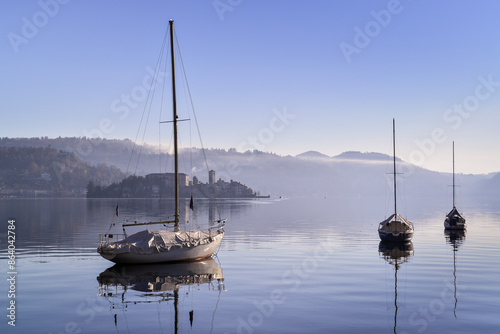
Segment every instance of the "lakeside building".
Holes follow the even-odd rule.
[[[131,198],[173,198],[175,182],[175,173],[152,173],[143,177],[131,176],[124,180],[118,184],[113,184],[107,187],[102,187],[89,184],[87,195],[88,198],[120,198],[124,197]],[[179,189],[179,196],[182,198],[188,198],[192,197],[199,198],[265,198],[270,196],[259,196],[252,189],[237,181],[231,180],[229,182],[225,181],[220,178],[216,181],[216,174],[214,170],[209,170],[209,183],[201,183],[195,175],[192,181],[189,180],[189,175],[182,173],[178,173]]]

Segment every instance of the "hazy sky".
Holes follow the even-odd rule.
[[[455,140],[457,173],[486,173],[500,170],[500,1],[433,1],[429,0],[383,1],[280,1],[264,0],[144,1],[19,0],[3,2],[0,14],[1,51],[0,102],[0,137],[100,136],[107,138],[135,138],[144,103],[144,94],[151,85],[151,70],[155,66],[169,19],[174,19],[186,71],[205,146],[212,148],[258,149],[284,155],[313,150],[332,156],[350,150],[391,153],[392,117],[397,118],[397,155],[405,160],[432,170],[451,172],[451,141]],[[158,130],[150,130],[146,139],[156,143]],[[179,100],[186,100],[180,83]],[[158,116],[151,116],[151,122],[158,123]]]

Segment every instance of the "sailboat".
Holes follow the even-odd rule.
[[[378,229],[379,236],[381,240],[385,241],[396,242],[404,242],[409,241],[413,238],[414,228],[412,223],[397,213],[396,190],[397,183],[396,180],[396,168],[395,145],[395,121],[393,118],[393,164],[394,186],[394,214],[393,214],[385,220],[380,223]]]
[[[171,19],[169,23],[170,33],[171,64],[172,72],[173,118],[171,122],[173,126],[174,152],[174,183],[175,211],[172,220],[164,220],[153,222],[137,223],[122,223],[123,234],[99,234],[99,243],[97,251],[102,257],[118,264],[133,264],[196,261],[208,258],[217,250],[224,236],[224,227],[226,220],[222,219],[213,222],[207,230],[180,230],[179,223],[179,175],[177,123],[178,119],[176,101],[175,58],[174,47],[174,23]],[[173,223],[173,230],[144,230],[128,236],[125,231],[125,227],[142,225],[147,226],[156,224],[167,226]]]
[[[466,221],[464,217],[460,214],[456,208],[455,201],[455,174],[454,151],[454,141],[452,142],[453,160],[453,207],[451,211],[447,215],[445,219],[444,224],[445,229],[462,230],[466,229]]]

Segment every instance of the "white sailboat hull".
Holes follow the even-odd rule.
[[[192,261],[196,261],[208,258],[217,250],[223,238],[224,232],[221,232],[212,237],[209,243],[187,246],[174,246],[167,250],[160,250],[150,253],[143,253],[131,251],[122,251],[118,252],[101,247],[98,250],[99,254],[104,258],[118,264],[137,264],[160,263],[185,262]]]

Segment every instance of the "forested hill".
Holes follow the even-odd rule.
[[[108,184],[122,180],[126,175],[116,167],[102,164],[93,166],[76,157],[74,153],[67,152],[49,147],[0,147],[0,197],[21,196],[29,197],[34,196],[83,196],[86,185],[91,181],[101,184]]]
[[[233,180],[250,185],[261,193],[276,196],[314,196],[379,198],[384,196],[388,185],[392,184],[391,178],[387,173],[392,171],[392,159],[390,155],[374,152],[345,152],[336,156],[329,156],[316,152],[307,152],[294,156],[281,156],[273,153],[254,151],[239,152],[235,149],[205,149],[206,155],[198,148],[180,150],[180,172],[189,175],[191,181],[196,176],[200,182],[208,182],[208,174],[204,158],[207,157],[209,169],[216,171],[216,181],[220,178],[229,183]],[[158,154],[158,148],[147,146],[134,147],[134,143],[129,140],[116,140],[80,137],[50,139],[46,137],[40,138],[0,138],[0,147],[7,147],[11,149],[30,146],[55,150],[61,157],[48,159],[42,163],[38,159],[23,158],[24,166],[11,171],[2,160],[0,180],[4,185],[12,179],[6,176],[6,169],[18,178],[14,184],[17,189],[21,189],[20,182],[40,182],[47,179],[47,174],[42,178],[41,173],[50,173],[50,182],[45,181],[54,187],[69,189],[75,184],[83,190],[90,181],[103,187],[114,182],[120,182],[125,176],[119,172],[118,168],[126,173],[141,176],[162,171],[170,171],[172,157],[166,153]],[[432,171],[407,163],[401,159],[397,159],[398,179],[400,189],[407,189],[406,196],[429,199],[438,197],[450,198],[452,174]],[[500,194],[500,173],[492,173],[485,175],[462,174],[458,172],[456,176],[459,197],[475,197],[498,198]],[[142,155],[137,159],[138,151]]]
[[[125,171],[135,144],[129,139],[122,140],[107,139],[99,138],[77,137],[62,137],[52,138],[44,137],[22,138],[9,138],[5,137],[0,139],[0,147],[49,147],[68,152],[72,152],[77,157],[93,165],[104,163],[108,165],[113,165]],[[148,153],[148,147],[142,147],[143,153]]]

